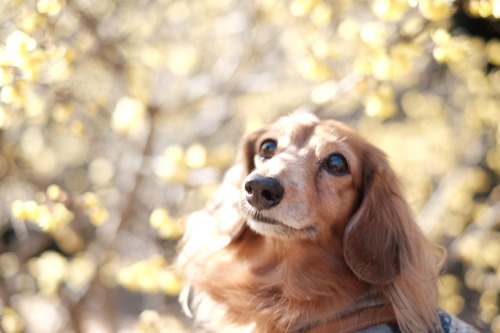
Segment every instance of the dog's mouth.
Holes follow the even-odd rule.
[[[251,218],[255,221],[258,222],[274,225],[280,225],[285,226],[283,223],[277,220],[270,218],[265,217],[258,213],[254,213],[249,216]]]
[[[259,232],[264,230],[272,233],[276,233],[282,236],[288,236],[304,234],[308,236],[315,236],[317,232],[317,229],[315,225],[310,226],[303,228],[298,229],[288,225],[276,219],[265,216],[258,210],[242,202],[242,210],[244,215],[246,215],[246,223],[254,230]],[[258,227],[259,224],[263,227]]]
[[[249,206],[246,202],[242,202],[242,205],[241,205],[243,212],[247,217],[247,219],[251,219],[253,221],[267,224],[272,225],[279,225],[285,227],[292,228],[278,220],[268,217],[264,216],[261,211],[258,210],[253,207]]]

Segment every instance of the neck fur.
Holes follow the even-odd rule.
[[[259,332],[283,332],[312,323],[325,321],[351,314],[364,308],[387,303],[379,292],[353,276],[342,257],[326,247],[320,247],[306,240],[293,241],[287,240],[282,242],[255,234],[247,235],[236,244],[231,244],[223,251],[211,257],[204,265],[205,276],[195,283],[215,301],[225,305],[229,322],[250,324],[250,320],[255,322]]]

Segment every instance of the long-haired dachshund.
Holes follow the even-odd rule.
[[[214,199],[206,209],[190,216],[178,261],[183,270],[186,287],[180,298],[188,312],[194,316],[197,327],[209,332],[370,332],[476,332],[455,317],[438,310],[437,282],[444,251],[429,242],[415,223],[398,181],[383,152],[366,141],[345,125],[332,120],[319,120],[311,114],[294,114],[244,137],[236,163],[228,172]]]

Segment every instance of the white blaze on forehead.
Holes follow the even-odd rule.
[[[289,136],[281,136],[279,139],[278,145],[282,147],[290,147],[291,145],[291,137]]]
[[[258,173],[264,176],[269,177],[292,179],[294,179],[298,182],[299,181],[303,181],[302,177],[303,173],[302,171],[304,162],[303,159],[299,154],[297,149],[293,152],[285,151],[278,154],[266,161],[263,165],[258,168]]]
[[[303,124],[315,124],[319,122],[319,118],[318,118],[314,115],[310,113],[297,111],[287,116],[285,116],[279,119],[276,124],[279,126],[284,125],[289,123],[298,124],[296,123]]]
[[[313,133],[315,126],[319,123],[319,119],[315,116],[311,114],[301,113],[294,113],[294,114],[281,118],[276,124],[275,133],[278,137],[278,146],[284,149],[288,148],[292,148],[299,145],[302,149],[309,139],[309,135]],[[302,132],[306,128],[310,128],[311,130],[308,135],[305,136],[298,140],[297,139],[301,137]]]

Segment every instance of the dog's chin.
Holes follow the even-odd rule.
[[[294,236],[298,234],[300,230],[290,227],[278,221],[265,218],[248,217],[246,221],[248,226],[253,230],[259,234],[267,236],[276,237],[289,238]]]
[[[240,208],[243,215],[246,216],[246,224],[254,231],[258,234],[266,236],[284,238],[292,238],[296,237],[303,238],[314,238],[317,234],[317,229],[315,225],[305,227],[301,228],[289,225],[284,221],[276,219],[265,213],[268,211],[261,211],[250,205],[246,200],[242,200],[240,204]]]
[[[254,231],[259,234],[266,236],[284,238],[308,238],[315,237],[317,233],[317,229],[315,226],[311,226],[299,229],[289,226],[282,222],[274,219],[263,216],[259,212],[254,214],[249,214],[246,220],[247,225]]]

